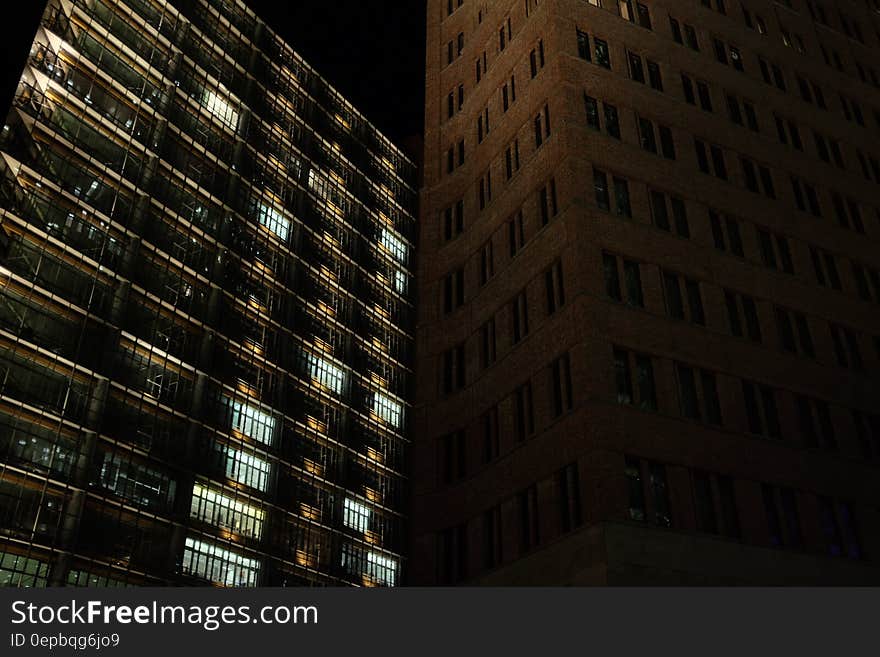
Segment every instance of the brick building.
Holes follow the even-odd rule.
[[[880,311],[880,64],[880,4],[868,2],[729,0],[635,2],[627,0],[428,0],[425,164],[420,247],[417,393],[414,434],[412,582],[417,584],[878,583],[880,550]]]

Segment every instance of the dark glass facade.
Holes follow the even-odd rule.
[[[416,167],[243,4],[234,0],[51,0],[47,5],[0,141],[0,585],[396,585],[403,570],[406,433],[413,318],[412,270]]]

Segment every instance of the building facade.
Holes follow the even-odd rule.
[[[419,352],[414,436],[412,581],[441,584],[859,584],[880,582],[880,255],[880,6],[875,1],[769,0],[428,0],[425,177],[421,206]]]
[[[403,571],[407,404],[414,321],[412,281],[416,171],[414,165],[240,0],[49,0],[1,136],[0,253],[0,585],[396,585]]]

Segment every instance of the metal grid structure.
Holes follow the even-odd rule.
[[[416,167],[247,7],[237,0],[51,0],[47,5],[0,140],[0,555],[0,585],[394,585],[401,580],[408,382],[413,320],[412,268]]]

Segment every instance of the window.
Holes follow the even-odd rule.
[[[507,81],[502,87],[502,104],[503,110],[505,113],[516,99],[515,77],[512,75],[508,84]]]
[[[587,125],[591,128],[597,131],[601,130],[598,103],[596,99],[584,93],[585,109],[586,111]]]
[[[789,488],[777,488],[763,483],[762,488],[762,496],[764,505],[771,545],[775,547],[785,547],[800,548],[803,544],[800,522],[797,509],[796,496],[793,490]]]
[[[875,301],[880,303],[880,272],[872,268],[863,266],[854,262],[852,264],[853,276],[855,280],[858,293],[861,299],[868,302]]]
[[[477,142],[481,144],[490,131],[489,116],[489,111],[487,107],[480,114],[477,119]]]
[[[793,262],[787,238],[783,236],[771,233],[759,227],[756,228],[761,259],[763,265],[769,268],[781,271],[790,274],[794,274]]]
[[[662,76],[659,64],[650,60],[646,59],[646,65],[648,72],[648,80],[651,87],[656,90],[662,92],[663,90]]]
[[[629,66],[630,78],[640,83],[644,83],[645,79],[641,57],[639,55],[632,53],[627,53]]]
[[[595,61],[598,65],[610,70],[611,68],[610,51],[607,42],[598,38],[594,38],[595,56]]]
[[[442,393],[449,394],[465,387],[466,383],[465,360],[465,351],[463,343],[452,348],[442,353]]]
[[[556,180],[552,177],[549,182],[538,192],[538,205],[541,215],[541,225],[546,226],[552,218],[556,216],[559,210],[556,198]]]
[[[835,324],[830,324],[829,326],[836,358],[838,363],[841,367],[854,369],[859,371],[864,369],[864,367],[857,338],[855,332],[851,329]]]
[[[718,525],[711,479],[707,474],[694,472],[692,476],[697,525],[698,530],[709,533],[718,533]]]
[[[498,414],[498,407],[496,404],[483,414],[481,421],[483,432],[483,462],[487,463],[498,457],[500,452],[500,440]]]
[[[619,140],[621,137],[619,125],[618,112],[615,106],[603,102],[603,106],[606,125],[606,131],[608,135]]]
[[[695,370],[689,366],[676,363],[676,369],[679,391],[680,410],[683,417],[719,426],[722,424],[721,410],[715,374],[705,370]]]
[[[512,335],[514,344],[518,343],[528,334],[529,330],[527,299],[525,292],[520,292],[511,303]]]
[[[371,516],[371,511],[366,505],[346,497],[343,504],[343,524],[348,527],[360,533],[365,533],[369,527]]]
[[[815,358],[815,350],[807,321],[803,314],[777,307],[775,311],[780,347],[783,351],[811,358]]]
[[[561,531],[565,533],[581,525],[583,521],[578,466],[577,461],[566,466],[556,473],[557,487],[559,492]]]
[[[550,137],[551,131],[549,106],[545,104],[544,107],[543,112],[539,113],[534,119],[535,144],[536,148],[540,148],[546,139]]]
[[[777,408],[775,398],[775,391],[766,386],[756,384],[746,381],[742,381],[742,388],[747,418],[748,429],[750,433],[776,438],[781,438],[781,429],[779,424]]]
[[[537,485],[533,485],[517,494],[517,501],[519,509],[520,519],[520,543],[521,553],[525,553],[540,543],[539,525],[538,518]]]
[[[562,265],[561,261],[556,261],[550,268],[545,271],[545,286],[547,297],[547,314],[551,315],[564,306],[565,302],[565,296]]]
[[[683,44],[683,40],[682,35],[681,28],[678,20],[670,16],[669,18],[670,26],[671,31],[673,39],[676,43]]]
[[[491,239],[483,245],[480,250],[480,285],[483,286],[494,276],[494,250],[492,241]]]
[[[708,86],[705,82],[697,81],[696,83],[698,95],[700,103],[700,107],[707,112],[712,112],[713,110],[710,91]]]
[[[539,40],[537,47],[530,52],[530,65],[531,77],[535,78],[540,70],[545,66],[545,57],[543,40]]]
[[[464,304],[464,269],[458,269],[444,277],[443,294],[443,302],[444,313],[448,314],[457,308]]]
[[[725,161],[723,153],[719,146],[710,145],[709,150],[710,151],[713,170],[710,170],[709,157],[707,153],[706,145],[702,140],[695,138],[694,141],[698,168],[704,173],[711,174],[714,170],[714,175],[723,180],[727,180],[727,173]]]
[[[480,210],[482,210],[492,201],[491,175],[491,171],[487,171],[479,180],[478,189],[478,202]]]
[[[483,515],[484,555],[484,565],[487,569],[491,569],[502,562],[502,529],[501,527],[502,517],[500,505],[486,511]]]
[[[672,522],[671,507],[669,497],[665,466],[655,462],[649,462],[648,466],[650,490],[652,494],[654,510],[654,524],[663,527],[672,527]]]
[[[633,354],[623,349],[615,347],[613,351],[615,375],[617,392],[617,402],[621,404],[636,405],[643,410],[657,411],[657,403],[652,361],[649,356],[642,354]],[[636,373],[636,387],[634,391],[632,376],[633,368]]]
[[[381,393],[375,392],[373,396],[371,407],[372,413],[384,422],[396,428],[401,428],[403,420],[403,405],[387,396]],[[463,384],[463,347],[460,347],[461,355],[459,359],[460,371],[459,376]]]
[[[589,62],[592,59],[590,50],[589,35],[579,28],[576,28],[577,44],[578,56],[582,59]]]
[[[641,474],[641,465],[638,459],[631,457],[626,457],[625,462],[625,473],[629,495],[629,518],[632,520],[642,522],[647,519],[647,514],[644,491],[644,487]]]
[[[619,258],[608,253],[603,253],[603,269],[606,295],[612,300],[620,302],[624,300],[624,293],[627,304],[636,307],[644,307],[644,301],[639,263],[623,258]],[[623,279],[621,282],[619,263],[622,265]]]
[[[271,206],[260,202],[257,206],[257,218],[260,224],[272,232],[276,234],[281,241],[286,242],[290,234],[291,226],[291,222],[285,217],[281,211]]]
[[[513,396],[514,400],[514,432],[517,440],[521,441],[532,435],[535,430],[531,383],[527,382],[516,389]]]
[[[697,525],[700,531],[715,534],[722,534],[730,538],[739,539],[741,533],[736,502],[735,488],[732,481],[729,477],[694,471],[692,477]]]
[[[685,39],[687,46],[691,49],[695,51],[699,51],[700,49],[698,41],[696,32],[693,26],[686,24],[684,25],[685,35]]]
[[[305,373],[321,388],[332,392],[338,395],[344,392],[346,381],[346,374],[344,368],[326,359],[304,351],[303,354],[303,363],[305,367]]]
[[[684,98],[687,103],[692,105],[696,105],[696,100],[693,82],[689,76],[683,73],[681,75],[682,86]]]
[[[495,363],[497,357],[496,342],[496,330],[494,317],[483,324],[480,329],[480,353],[481,367],[484,369]]]
[[[571,375],[570,358],[567,353],[554,361],[551,367],[552,400],[553,402],[554,416],[557,417],[568,411],[572,410],[573,406],[573,396]]]
[[[802,440],[805,446],[815,448],[820,447],[832,451],[837,450],[838,445],[828,405],[823,401],[812,399],[802,395],[797,395],[795,399],[795,406],[798,418],[797,425]]]
[[[663,277],[667,314],[674,319],[685,319],[685,313],[684,300],[682,294],[682,281],[687,297],[687,319],[692,323],[703,326],[705,325],[705,316],[699,283],[692,279],[668,272],[664,272]]]
[[[844,199],[838,192],[832,191],[831,193],[835,214],[841,227],[847,229],[853,229],[857,232],[864,234],[865,230],[858,204],[854,199],[848,198]]]
[[[224,400],[231,408],[231,429],[240,433],[260,443],[267,445],[272,445],[276,423],[276,419],[254,407],[247,405],[235,400]]]
[[[209,113],[221,123],[234,130],[238,129],[239,114],[228,100],[223,98],[217,93],[213,91],[206,91],[202,100],[202,105],[207,109]]]
[[[201,522],[205,522],[226,531],[258,540],[261,538],[265,512],[258,508],[237,499],[208,488],[198,483],[194,483],[191,504],[191,517]]]
[[[182,571],[186,574],[230,587],[242,588],[256,586],[260,567],[260,560],[248,558],[239,553],[222,548],[214,544],[200,541],[187,536],[185,543],[182,566]]]
[[[728,325],[732,336],[739,337],[747,336],[753,342],[761,342],[762,338],[761,330],[757,312],[757,307],[754,299],[746,295],[741,295],[726,289],[724,295],[728,318]],[[745,334],[743,328],[743,317],[745,325]]]
[[[866,414],[859,411],[853,411],[852,416],[861,450],[862,456],[867,460],[875,460],[880,458],[880,415],[872,414]]]
[[[594,168],[594,187],[596,202],[599,208],[606,211],[610,211],[610,197],[607,176],[605,172]]]
[[[454,206],[450,206],[444,209],[443,214],[444,240],[449,241],[460,235],[463,230],[464,213],[463,206],[463,201],[459,199]]]
[[[853,559],[862,559],[862,551],[852,505],[846,502],[837,502],[825,497],[818,497],[820,522],[826,541],[828,555],[840,557],[847,557]]]
[[[618,216],[632,217],[632,213],[631,209],[628,184],[626,180],[622,178],[615,176],[613,178],[616,212]]]
[[[507,147],[505,153],[505,167],[506,179],[510,180],[514,174],[520,167],[520,157],[518,140],[514,140],[514,142]]]
[[[676,159],[673,136],[670,128],[666,126],[658,124],[658,130],[660,138],[661,150],[663,157],[672,160]]]
[[[467,457],[465,435],[464,431],[460,430],[443,436],[438,442],[438,478],[441,483],[449,484],[465,477],[466,473],[466,461]],[[367,529],[369,518],[369,511],[367,507],[357,504],[366,514],[366,516],[361,515],[360,510],[354,509],[359,513],[352,513],[357,522],[362,524],[363,528],[354,527],[346,521],[346,526],[352,527],[362,532]],[[354,507],[354,503],[346,498],[344,510],[346,519],[348,518],[350,504]]]
[[[655,134],[653,125],[651,121],[641,116],[638,119],[638,126],[640,142],[642,149],[652,153],[657,153],[657,148]]]
[[[810,247],[810,253],[817,282],[821,286],[829,286],[837,291],[841,291],[842,287],[834,256],[828,252],[819,249],[815,247]]]
[[[744,257],[744,253],[740,230],[738,221],[732,217],[726,216],[722,219],[722,215],[718,212],[710,208],[708,214],[715,248],[721,251],[727,251],[739,257]]]
[[[523,247],[525,242],[524,233],[524,224],[522,210],[520,210],[507,222],[510,258],[513,258]]]

